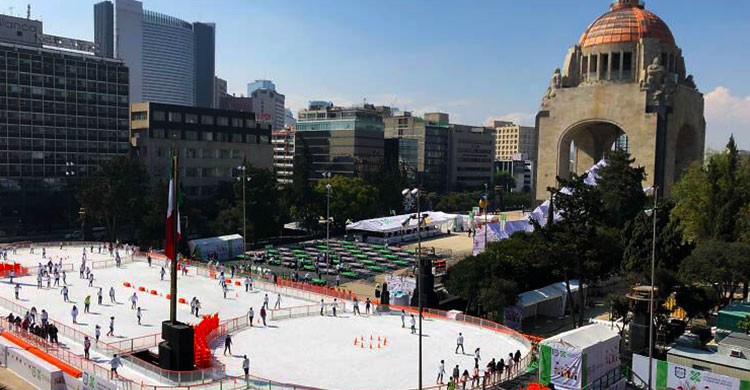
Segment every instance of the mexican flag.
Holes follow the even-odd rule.
[[[181,232],[179,208],[179,203],[180,195],[177,186],[177,181],[175,175],[177,161],[177,157],[172,157],[172,168],[170,173],[168,206],[166,224],[166,233],[165,254],[169,259],[174,260],[176,257],[178,243],[181,238]],[[175,223],[177,235],[175,236]]]

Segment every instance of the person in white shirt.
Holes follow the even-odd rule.
[[[440,363],[438,370],[437,381],[436,379],[436,384],[443,384],[443,380],[445,372],[445,365],[444,360],[441,360]]]
[[[249,324],[251,327],[253,326],[254,312],[253,308],[251,306],[248,313],[248,318]]]
[[[249,359],[245,354],[243,357],[242,367],[244,372],[246,382],[248,380],[249,376],[249,367],[250,363]]]
[[[110,363],[111,369],[111,373],[112,373],[114,377],[118,377],[117,368],[123,365],[120,359],[117,354],[114,354],[113,359],[111,359]]]
[[[281,307],[281,293],[277,294],[277,299],[275,303],[275,309],[280,309]]]
[[[465,354],[464,349],[464,338],[462,334],[463,333],[459,333],[459,336],[458,336],[456,341],[457,345],[455,351],[456,355],[458,352],[459,348],[461,349],[461,353],[464,354]]]
[[[71,311],[72,320],[73,324],[77,324],[77,320],[78,310],[76,306],[74,305]]]
[[[138,299],[137,293],[134,292],[130,299],[131,303],[131,310],[137,309],[136,308],[136,306]]]

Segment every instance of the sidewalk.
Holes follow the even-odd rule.
[[[0,383],[5,386],[10,390],[35,390],[35,388],[31,385],[22,379],[14,373],[5,368],[0,367]]]

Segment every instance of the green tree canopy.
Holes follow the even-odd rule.
[[[737,291],[740,285],[750,274],[750,244],[738,242],[730,243],[712,240],[700,243],[692,253],[680,264],[679,275],[684,285],[705,285],[713,287],[723,303],[729,302]]]
[[[645,171],[643,167],[634,167],[635,160],[625,151],[616,150],[610,153],[607,158],[607,165],[600,169],[597,185],[602,195],[603,208],[610,226],[621,228],[629,221],[642,212],[646,199],[643,189],[643,182],[645,178]]]
[[[333,220],[331,227],[340,232],[345,230],[346,221],[356,221],[376,217],[380,208],[377,189],[373,186],[369,185],[361,178],[351,178],[343,176],[334,176],[333,178],[319,181],[315,189],[318,199],[321,199],[321,217],[325,220],[326,195],[327,193],[326,185],[331,184],[330,215]]]

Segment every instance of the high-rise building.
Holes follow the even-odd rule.
[[[95,4],[95,37],[97,46],[104,48],[112,47],[111,53],[116,58],[122,59],[131,70],[130,96],[132,102],[147,101],[182,105],[211,104],[215,50],[215,26],[210,23],[192,23],[167,15],[143,9],[142,2],[134,0],[115,0],[113,6],[110,0]]]
[[[512,160],[516,155],[521,154],[525,156],[522,160],[536,160],[537,156],[537,133],[535,127],[531,127],[521,126],[512,122],[500,121],[494,121],[491,126],[495,129],[495,152],[496,150],[495,160]]]
[[[321,174],[328,171],[335,175],[356,176],[366,176],[377,171],[383,164],[384,152],[383,117],[391,114],[389,109],[368,104],[358,107],[338,107],[329,102],[311,102],[308,108],[299,112],[296,135],[296,151],[298,155],[306,150],[312,158],[313,168],[312,179],[316,180],[322,178]]]
[[[521,154],[510,159],[496,160],[494,164],[495,169],[494,170],[495,173],[506,172],[512,176],[515,182],[515,187],[511,189],[511,192],[530,192],[534,187],[535,165],[535,161],[525,160]]]
[[[0,15],[0,138],[0,191],[9,193],[0,194],[0,226],[5,215],[16,214],[15,223],[25,218],[23,202],[29,207],[38,207],[29,192],[50,191],[72,186],[71,180],[92,174],[100,163],[115,156],[128,155],[128,70],[122,61],[96,56],[93,43],[67,38],[55,37],[51,39],[44,35],[42,22],[8,16]],[[66,46],[75,47],[77,51],[65,50]],[[58,44],[55,48],[48,46],[46,42]]]
[[[295,129],[285,129],[272,132],[272,138],[271,142],[273,147],[273,165],[277,180],[280,185],[288,185],[292,183],[292,179],[294,163],[295,149]]]
[[[221,99],[226,96],[228,96],[228,90],[227,81],[218,77],[214,76],[214,101],[213,108],[221,108]]]
[[[130,139],[139,161],[145,168],[154,181],[168,181],[170,165],[169,151],[175,143],[181,156],[181,183],[188,197],[204,197],[213,195],[220,183],[233,181],[236,173],[235,168],[245,161],[257,168],[272,169],[273,153],[270,140],[271,134],[270,127],[256,122],[253,113],[174,105],[147,102],[131,104],[131,132]]]
[[[265,121],[271,124],[274,129],[283,129],[286,115],[285,106],[285,96],[277,92],[273,83],[267,80],[260,80],[248,85],[248,97],[252,98],[253,113],[255,112],[259,121]],[[250,92],[250,85],[257,84],[261,86]],[[262,86],[269,86],[273,88],[263,88]]]
[[[444,192],[447,188],[449,142],[450,138],[449,132],[450,128],[447,114],[441,113],[427,113],[424,118],[412,115],[412,113],[407,111],[395,116],[384,118],[384,138],[397,138],[401,140],[399,144],[399,159],[401,164],[406,170],[409,176],[414,179],[415,183],[429,191]]]
[[[448,186],[452,190],[473,190],[480,189],[485,184],[492,185],[493,165],[495,153],[494,148],[494,129],[485,127],[450,124],[450,137]]]
[[[215,73],[215,23],[207,23],[195,22],[193,25],[194,32],[195,84],[195,105],[199,107],[208,107],[219,108],[215,103],[214,87]]]
[[[571,173],[583,173],[614,149],[625,149],[645,171],[644,187],[657,186],[661,195],[669,196],[673,185],[692,162],[703,160],[705,138],[704,100],[695,83],[693,76],[688,74],[682,52],[667,24],[638,0],[614,0],[608,11],[591,23],[576,44],[568,50],[562,69],[555,69],[537,117],[539,157],[536,184],[536,199],[540,202],[548,198],[547,188],[556,185],[556,177],[568,178]]]
[[[285,107],[284,124],[284,128],[289,127],[294,128],[296,125],[296,120],[293,113],[290,109],[286,108]]]
[[[270,80],[256,80],[253,82],[247,84],[247,96],[251,96],[253,92],[260,89],[264,89],[276,91],[276,87],[274,83]]]

